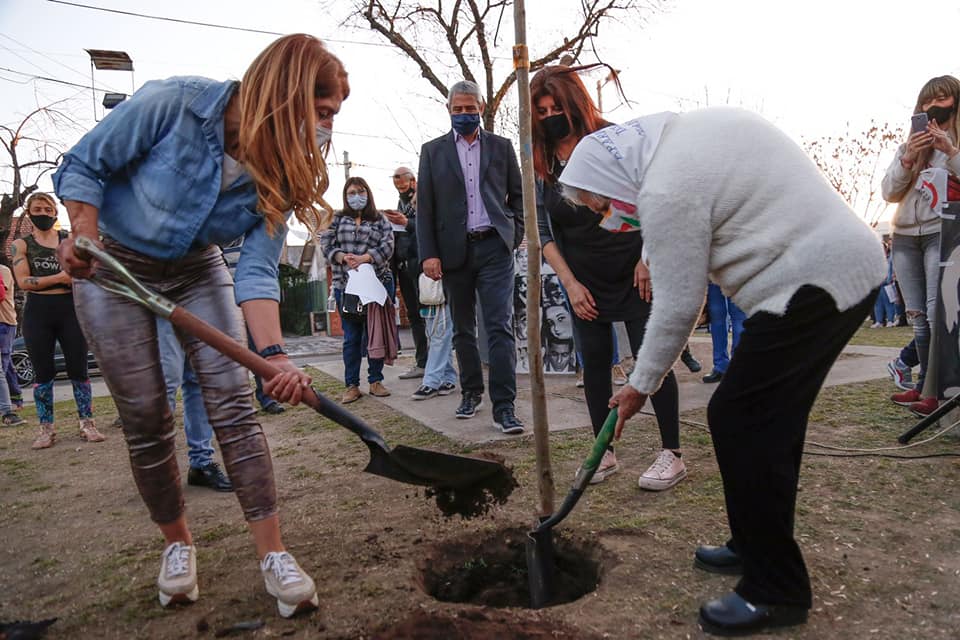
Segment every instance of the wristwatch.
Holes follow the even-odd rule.
[[[278,344],[273,344],[266,347],[259,352],[259,355],[263,358],[268,358],[272,356],[279,355],[287,355],[282,345]]]

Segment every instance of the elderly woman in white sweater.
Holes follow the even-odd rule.
[[[731,538],[725,546],[697,548],[695,566],[712,572],[744,574],[735,591],[701,606],[699,619],[706,630],[727,635],[748,634],[765,628],[803,623],[811,606],[810,581],[793,532],[797,485],[808,414],[831,366],[869,311],[887,271],[883,248],[874,234],[832,189],[799,147],[759,116],[737,109],[707,109],[684,114],[661,113],[607,128],[582,139],[559,179],[571,199],[605,216],[604,227],[625,230],[638,223],[644,234],[654,292],[651,316],[629,383],[610,400],[619,409],[618,437],[625,421],[640,410],[679,356],[699,314],[708,280],[714,281],[748,316],[738,348],[708,407],[708,417],[724,488]]]

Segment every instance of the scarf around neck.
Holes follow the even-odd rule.
[[[663,112],[638,118],[621,124],[609,126],[584,137],[578,144],[571,155],[559,179],[560,183],[631,204],[635,203],[645,174],[660,141],[664,129],[678,114],[671,112]]]

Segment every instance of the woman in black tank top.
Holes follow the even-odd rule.
[[[54,444],[56,436],[54,422],[53,397],[55,344],[59,343],[65,359],[78,412],[81,439],[92,442],[104,441],[104,437],[97,429],[92,416],[91,387],[87,372],[87,344],[79,325],[73,305],[72,280],[61,268],[56,252],[61,241],[67,237],[66,232],[55,230],[56,206],[52,197],[44,193],[35,193],[28,199],[25,208],[35,229],[31,235],[15,240],[12,246],[13,268],[18,286],[27,292],[22,318],[22,331],[35,373],[34,397],[40,424],[38,434],[32,446],[36,449],[48,448]]]

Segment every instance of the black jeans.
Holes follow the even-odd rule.
[[[22,331],[25,343],[35,371],[35,383],[43,384],[54,380],[56,374],[55,367],[55,344],[59,342],[66,363],[68,376],[71,380],[82,381],[88,379],[87,364],[87,344],[74,310],[74,298],[72,293],[54,294],[41,294],[27,293],[22,320]]]
[[[516,395],[516,350],[512,324],[514,305],[514,262],[513,253],[497,234],[468,243],[467,256],[464,266],[454,271],[443,271],[444,293],[450,305],[454,329],[453,342],[459,364],[461,391],[482,394],[484,390],[481,361],[477,345],[476,326],[476,304],[478,299],[483,312],[484,324],[488,340],[490,397],[495,411],[513,408]]]
[[[400,264],[395,272],[395,280],[398,284],[405,304],[407,317],[409,322],[415,345],[415,354],[416,366],[425,369],[428,355],[428,345],[423,317],[420,314],[419,292],[417,279],[419,275],[418,271],[403,267],[407,265]]]
[[[876,298],[877,289],[852,308],[839,313],[831,296],[820,288],[805,286],[796,291],[783,317],[760,311],[744,322],[744,332],[728,368],[708,406],[708,418],[724,488],[725,500],[734,547],[743,560],[744,573],[735,590],[748,601],[759,604],[787,604],[811,607],[812,598],[809,578],[801,553],[793,535],[796,495],[808,415],[826,376],[841,351],[867,315]]]
[[[608,402],[612,394],[611,365],[613,355],[612,322],[586,321],[574,315],[574,320],[580,342],[578,346],[581,352],[583,371],[584,393],[595,436],[599,433],[609,412]],[[680,448],[679,435],[679,400],[676,376],[671,369],[658,391],[650,397],[656,414],[663,448],[676,449]],[[649,314],[649,306],[642,317],[625,321],[632,353],[636,354],[641,345]]]

